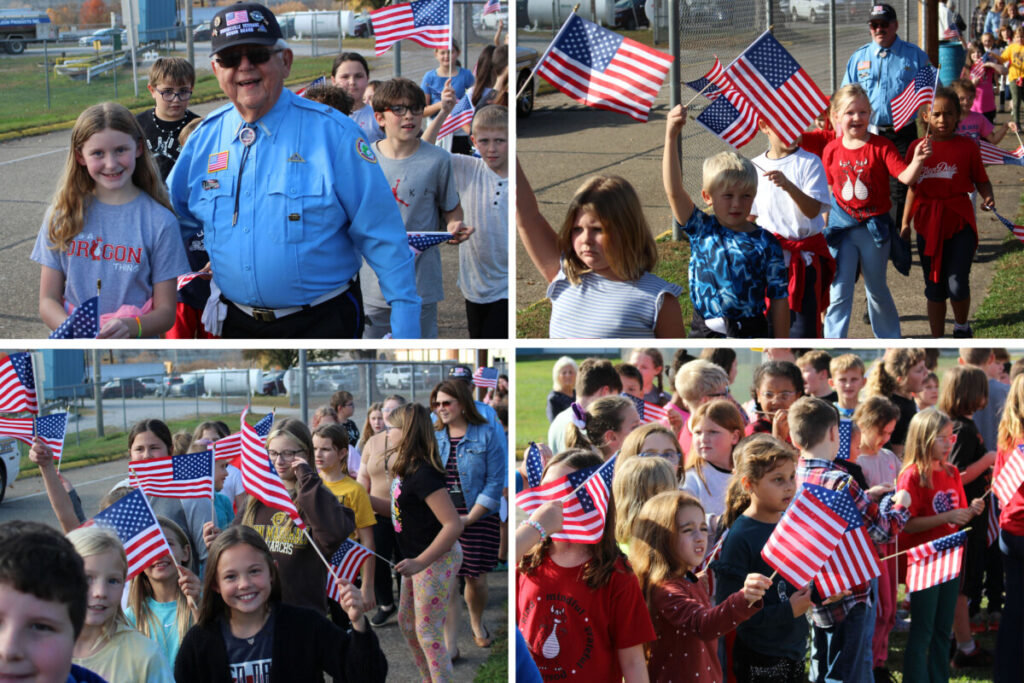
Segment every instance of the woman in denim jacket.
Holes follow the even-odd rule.
[[[507,448],[503,431],[497,430],[477,411],[468,383],[450,379],[439,384],[431,393],[431,405],[438,417],[435,426],[440,460],[446,469],[449,494],[466,527],[459,540],[465,556],[458,576],[465,578],[465,596],[475,643],[480,647],[489,647],[493,638],[481,618],[487,602],[486,574],[496,566],[500,539],[498,511],[503,488],[507,486]],[[457,592],[452,593],[446,626],[446,643],[454,659],[458,656],[456,641],[460,612]]]

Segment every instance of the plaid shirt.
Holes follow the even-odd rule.
[[[801,458],[796,473],[798,486],[808,483],[834,490],[839,490],[846,486],[854,499],[856,506],[860,512],[868,534],[877,546],[893,541],[909,519],[909,510],[902,506],[893,506],[887,511],[882,511],[877,503],[872,502],[863,490],[849,474],[839,469],[832,461],[813,458]],[[815,604],[812,609],[812,621],[817,627],[828,628],[841,622],[849,611],[859,602],[868,603],[871,597],[869,583],[853,587],[850,595],[829,605]]]

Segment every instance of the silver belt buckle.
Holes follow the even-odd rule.
[[[268,323],[276,321],[277,317],[272,309],[257,307],[252,307],[252,317],[256,320],[260,322]]]

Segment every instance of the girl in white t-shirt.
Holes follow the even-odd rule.
[[[686,462],[686,477],[680,488],[690,493],[700,501],[707,515],[710,529],[714,532],[718,522],[725,510],[726,495],[733,468],[733,450],[745,434],[741,412],[732,402],[724,399],[718,399],[699,405],[690,418],[690,427],[693,435],[692,446]]]

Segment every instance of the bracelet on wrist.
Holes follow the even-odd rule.
[[[548,533],[541,524],[533,520],[526,519],[520,524],[520,528],[526,526],[531,527],[536,530],[539,534],[542,541],[546,539],[548,535]]]
[[[141,316],[135,316],[135,320],[137,324],[137,338],[141,338],[142,336]]]

